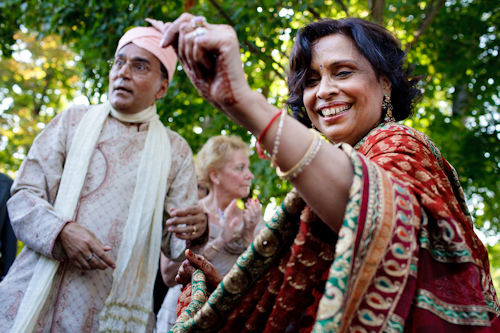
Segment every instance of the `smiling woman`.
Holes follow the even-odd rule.
[[[203,96],[230,117],[257,136],[279,167],[277,174],[290,180],[294,187],[275,214],[222,280],[202,257],[188,252],[189,265],[179,272],[179,280],[186,284],[194,281],[186,291],[194,300],[178,320],[173,332],[500,332],[499,305],[491,280],[487,251],[475,234],[456,172],[426,135],[395,122],[409,117],[421,93],[410,69],[405,69],[405,55],[398,40],[381,26],[361,19],[327,20],[312,23],[299,30],[290,59],[288,104],[295,117],[278,117],[279,111],[267,103],[267,99],[249,87],[242,69],[238,40],[233,29],[227,26],[205,24],[207,34],[194,36],[189,14],[184,14],[165,32],[164,45],[183,45],[177,51],[187,75]],[[307,128],[313,126],[330,142],[321,144],[321,135]],[[209,293],[213,292],[210,298],[204,299],[203,280]],[[218,55],[215,65],[209,60]]]

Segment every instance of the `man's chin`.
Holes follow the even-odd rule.
[[[112,98],[111,100],[110,98],[110,103],[114,110],[115,109],[117,111],[122,111],[126,110],[130,108],[130,103],[129,103],[120,99]]]

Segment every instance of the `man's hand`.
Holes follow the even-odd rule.
[[[178,238],[186,240],[193,240],[202,236],[206,231],[208,222],[207,218],[201,207],[197,206],[193,206],[182,208],[170,208],[170,214],[171,218],[166,221],[166,226],[169,232],[173,232]]]
[[[111,250],[111,247],[103,244],[93,233],[75,222],[68,222],[59,234],[58,239],[67,255],[70,263],[76,267],[83,270],[92,270],[99,269],[104,270],[110,267],[114,269],[116,265],[106,252]]]

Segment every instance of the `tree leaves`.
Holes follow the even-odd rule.
[[[35,136],[44,128],[46,123],[63,107],[76,96],[76,91],[80,86],[79,76],[81,71],[75,59],[75,54],[66,46],[62,44],[57,36],[52,36],[37,40],[35,34],[17,32],[13,37],[17,42],[12,46],[13,58],[3,58],[0,62],[0,95],[2,102],[0,106],[0,119],[2,120],[0,130],[1,137],[0,146],[0,172],[10,171],[11,175],[19,166],[28,151]]]

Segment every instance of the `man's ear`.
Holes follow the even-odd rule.
[[[161,84],[159,88],[157,94],[156,92],[155,97],[157,100],[162,98],[165,94],[169,86],[169,82],[167,79],[163,78],[161,82]]]

